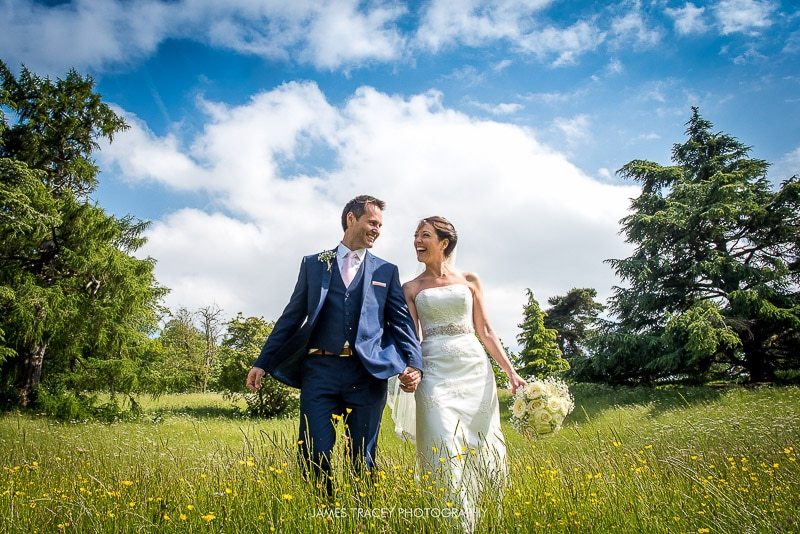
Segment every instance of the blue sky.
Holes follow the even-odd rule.
[[[111,211],[154,221],[143,253],[158,259],[158,278],[172,289],[167,304],[192,308],[215,302],[231,315],[239,311],[275,319],[289,295],[300,257],[337,243],[339,207],[352,196],[366,191],[387,200],[386,228],[374,251],[398,264],[405,279],[417,272],[410,240],[417,219],[436,213],[452,219],[462,235],[459,266],[482,275],[493,322],[505,341],[512,345],[526,286],[542,301],[575,287],[595,287],[604,299],[618,281],[603,260],[630,252],[617,231],[636,185],[620,182],[613,172],[634,158],[668,163],[672,144],[680,141],[693,104],[719,129],[753,147],[752,154],[773,163],[770,178],[777,182],[800,171],[800,8],[795,2],[768,0],[578,2],[541,0],[389,2],[381,1],[180,0],[37,2],[0,0],[2,59],[16,70],[23,63],[37,73],[60,76],[71,66],[94,77],[99,91],[133,126],[97,155],[103,172],[96,200]]]

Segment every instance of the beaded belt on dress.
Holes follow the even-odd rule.
[[[423,331],[423,336],[426,338],[441,335],[453,336],[473,333],[473,329],[471,325],[460,323],[450,323],[452,324],[443,325],[430,328]]]

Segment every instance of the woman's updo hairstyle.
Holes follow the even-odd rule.
[[[456,246],[458,238],[457,233],[452,223],[443,217],[439,216],[432,216],[422,219],[419,224],[419,227],[427,223],[433,227],[439,240],[447,239],[449,241],[447,246],[444,250],[444,255],[446,259],[452,254]]]

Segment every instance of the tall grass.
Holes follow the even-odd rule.
[[[414,447],[395,438],[387,412],[381,432],[377,480],[370,485],[348,469],[341,445],[336,452],[336,498],[322,498],[303,480],[296,462],[296,420],[262,422],[233,417],[233,410],[218,395],[201,396],[166,396],[156,401],[142,399],[145,416],[140,422],[62,424],[29,415],[6,415],[0,419],[0,530],[7,532],[140,532],[149,530],[191,532],[447,532],[460,530],[459,510],[452,497],[432,479],[414,472]],[[576,409],[558,434],[530,442],[506,425],[511,483],[502,494],[485,494],[478,532],[527,532],[541,530],[560,532],[791,532],[800,530],[800,469],[796,463],[800,443],[800,388],[730,389],[692,388],[618,390],[595,386],[575,386]]]

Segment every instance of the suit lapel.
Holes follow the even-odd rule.
[[[365,260],[362,285],[362,300],[361,298],[362,307],[368,291],[371,291],[371,286],[372,278],[375,268],[375,258],[367,249],[365,256]]]
[[[313,314],[309,319],[310,324],[311,323],[315,322],[325,300],[330,287],[332,275],[332,270],[338,268],[338,264],[335,257],[330,264],[330,269],[326,263],[319,262],[322,270],[322,274],[319,299]],[[338,248],[338,244],[334,250],[335,252]]]

